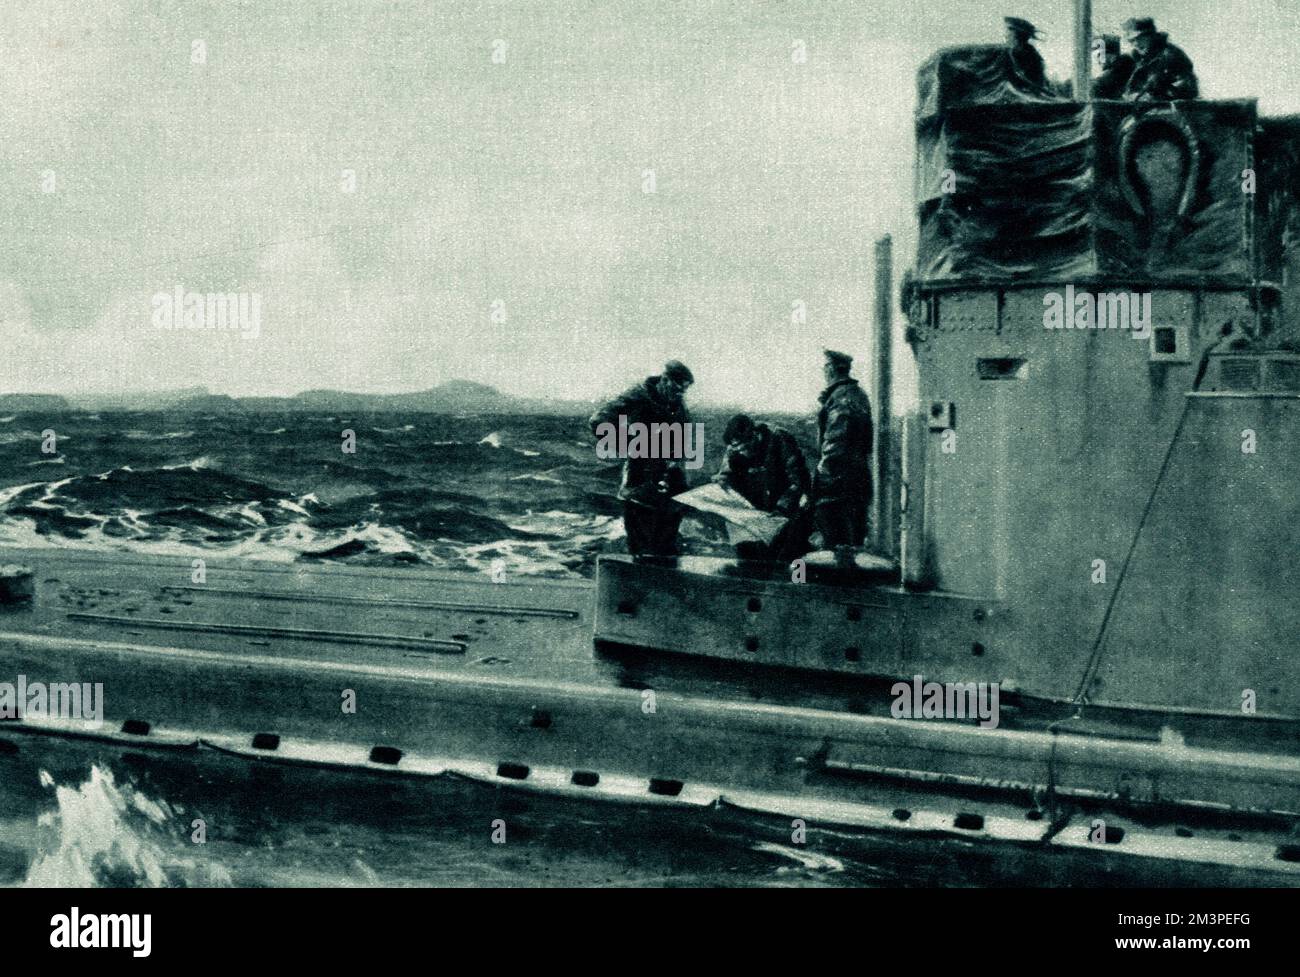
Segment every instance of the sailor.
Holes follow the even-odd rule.
[[[624,462],[618,498],[623,502],[624,524],[629,552],[643,558],[672,559],[678,554],[677,533],[684,512],[671,498],[685,490],[687,485],[683,459],[628,456]],[[695,382],[691,371],[679,361],[672,360],[665,364],[662,373],[630,388],[592,415],[588,422],[594,436],[601,438],[600,426],[605,424],[626,425],[681,424],[683,432],[691,421],[684,403],[684,393]]]
[[[1009,80],[1017,88],[1033,94],[1049,96],[1055,94],[1047,79],[1043,58],[1030,41],[1043,35],[1031,22],[1018,17],[1005,17],[1008,51],[1007,50]]]
[[[1123,91],[1123,99],[1131,101],[1170,101],[1194,99],[1198,96],[1198,84],[1191,59],[1180,48],[1169,42],[1167,33],[1157,31],[1153,18],[1137,18],[1126,21],[1124,28],[1126,40],[1133,46],[1135,67]]]
[[[744,542],[737,544],[737,554],[743,559],[788,562],[809,551],[808,538],[812,530],[812,509],[801,503],[811,490],[810,476],[803,454],[792,434],[781,428],[754,421],[749,415],[739,414],[729,420],[724,431],[725,452],[721,467],[714,480],[738,493],[757,509],[779,515],[789,520],[769,546],[759,542]]]
[[[822,536],[824,549],[862,546],[867,530],[867,511],[873,495],[871,468],[873,441],[873,428],[869,398],[851,375],[852,356],[826,349],[824,371],[827,386],[819,398],[821,406],[818,417],[819,457],[813,483],[815,523]]]
[[[1100,39],[1103,45],[1102,73],[1092,83],[1092,98],[1099,100],[1118,100],[1122,98],[1126,86],[1133,72],[1135,65],[1134,56],[1120,51],[1120,38],[1116,35],[1106,34]]]

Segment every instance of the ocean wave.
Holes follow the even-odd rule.
[[[541,452],[535,450],[512,447],[505,444],[502,433],[498,431],[493,431],[479,440],[477,445],[490,447],[496,449],[505,449],[515,452],[521,456],[531,458],[541,456]]]
[[[846,868],[841,860],[829,855],[769,842],[758,842],[752,846],[751,850],[780,857],[794,863],[800,869],[811,872],[841,873]],[[788,870],[794,866],[785,866],[777,871],[779,872]]]
[[[375,436],[358,439],[356,454],[340,453],[336,419],[283,414],[267,429],[268,420],[214,413],[209,421],[191,414],[182,429],[165,413],[133,412],[124,437],[83,415],[67,425],[76,450],[44,460],[31,447],[39,435],[10,429],[0,434],[0,480],[6,471],[16,484],[0,486],[0,538],[6,545],[67,546],[191,556],[205,553],[281,562],[321,559],[361,564],[411,563],[482,573],[497,563],[518,574],[591,574],[598,553],[622,547],[621,505],[616,497],[620,465],[597,462],[579,420],[547,417],[486,418],[431,415],[414,424],[401,415],[373,420]],[[682,535],[697,553],[719,544],[718,533],[686,521]],[[33,460],[59,465],[59,478],[34,481]]]
[[[169,804],[152,798],[127,783],[118,784],[110,770],[94,764],[84,782],[59,785],[47,771],[40,771],[41,784],[54,795],[55,808],[39,816],[37,823],[39,842],[21,887],[36,888],[150,887],[230,886],[232,877],[222,865],[177,855],[176,849],[188,843],[188,828]]]
[[[25,430],[0,433],[0,445],[16,444],[29,441],[42,441],[43,437],[40,432]]]
[[[557,478],[549,473],[544,472],[542,473],[528,473],[511,477],[511,482],[528,481],[556,485],[565,485],[564,479]]]
[[[151,432],[133,429],[123,432],[122,436],[129,440],[138,441],[167,441],[194,438],[195,431]]]

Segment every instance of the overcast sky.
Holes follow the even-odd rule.
[[[1069,76],[1069,0],[909,2],[600,0],[243,2],[44,0],[0,9],[0,216],[0,390],[64,392],[206,385],[218,393],[279,395],[317,386],[372,391],[420,389],[451,378],[478,380],[521,395],[600,396],[678,356],[696,371],[696,399],[766,408],[806,408],[820,387],[819,350],[828,345],[870,358],[871,242],[893,233],[899,270],[913,255],[911,116],[916,65],[939,46],[1001,40],[1003,13],[1025,15],[1049,33],[1041,45],[1052,75]],[[1300,113],[1300,3],[1295,0],[1166,0],[1141,5],[1095,0],[1096,26],[1114,30],[1125,17],[1149,13],[1195,60],[1206,98],[1258,96],[1266,114]],[[152,324],[152,295],[186,289],[260,294],[261,334],[162,331]],[[806,305],[806,323],[791,322],[794,302]],[[355,192],[344,192],[344,170],[355,171]],[[206,63],[194,64],[195,40],[206,48]]]

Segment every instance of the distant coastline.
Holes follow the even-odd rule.
[[[328,389],[314,389],[283,397],[265,396],[236,397],[213,393],[203,386],[168,390],[128,392],[117,394],[82,394],[0,393],[0,414],[80,411],[96,413],[165,411],[191,413],[381,413],[588,416],[602,400],[575,400],[515,396],[473,381],[452,380],[422,391],[387,394],[370,394]],[[741,409],[733,405],[691,402],[691,410],[710,414],[735,413]],[[763,415],[780,416],[769,411]]]
[[[454,379],[423,391],[388,394],[371,394],[325,389],[308,390],[286,397],[237,397],[212,393],[205,387],[135,393],[67,395],[20,393],[0,394],[0,412],[89,411],[160,411],[253,413],[334,412],[361,413],[375,412],[579,415],[590,412],[596,404],[586,401],[520,397],[499,391],[488,385]]]

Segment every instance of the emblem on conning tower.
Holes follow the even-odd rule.
[[[1162,109],[1128,117],[1121,125],[1118,147],[1118,170],[1120,187],[1125,199],[1135,213],[1150,221],[1154,234],[1169,233],[1172,224],[1189,213],[1197,187],[1201,164],[1199,145],[1195,132],[1183,114],[1175,109]]]

